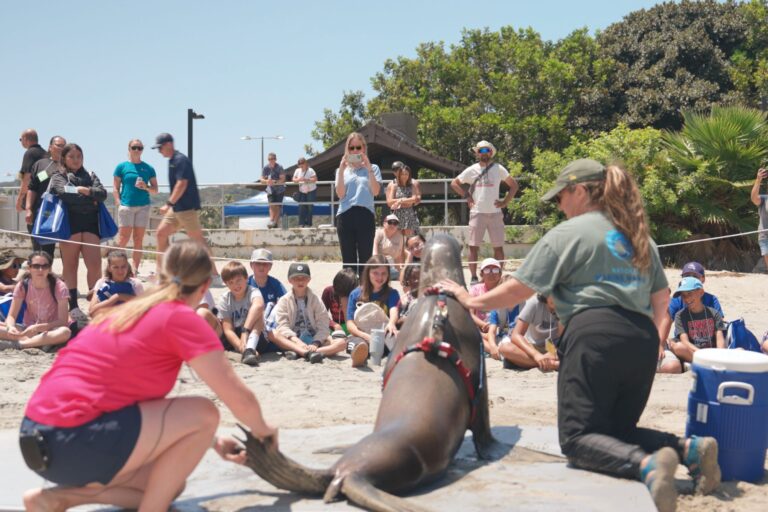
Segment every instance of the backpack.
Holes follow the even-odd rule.
[[[761,346],[754,334],[746,328],[745,322],[743,318],[740,318],[729,323],[727,330],[726,344],[728,349],[737,349],[739,348],[760,353],[761,351]]]

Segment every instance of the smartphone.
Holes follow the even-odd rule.
[[[64,187],[64,191],[65,193],[76,194],[78,193],[77,186],[67,185]]]
[[[350,164],[356,165],[362,163],[363,159],[361,154],[348,154],[347,157],[347,162]]]

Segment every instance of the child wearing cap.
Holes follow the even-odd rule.
[[[702,283],[695,277],[683,277],[673,297],[681,297],[685,307],[675,315],[675,340],[670,344],[670,348],[677,357],[684,362],[691,363],[695,351],[704,348],[725,348],[725,339],[724,332],[726,328],[721,313],[714,308],[704,305],[702,299],[704,292]]]
[[[480,296],[492,290],[501,283],[501,264],[496,258],[487,258],[482,261],[480,268],[481,282],[471,285],[469,292],[472,297]],[[483,334],[489,333],[491,325],[487,320],[490,311],[484,311],[473,309],[470,312],[474,322]]]
[[[225,350],[242,353],[241,362],[250,366],[256,366],[259,360],[258,341],[264,328],[264,302],[258,289],[248,284],[248,272],[242,263],[235,261],[230,261],[221,269],[221,277],[228,290],[221,296],[217,305],[220,326],[217,330]],[[210,311],[203,310],[202,316],[206,317]]]
[[[284,285],[277,279],[269,274],[272,268],[273,262],[273,256],[270,250],[262,248],[253,251],[251,255],[250,266],[254,274],[248,278],[248,284],[257,288],[260,292],[264,301],[265,305],[276,304],[279,298],[283,296],[286,292]]]
[[[276,327],[270,334],[274,343],[284,351],[287,358],[294,359],[301,357],[312,363],[322,362],[323,358],[343,351],[346,346],[346,338],[331,338],[328,322],[328,312],[324,305],[308,286],[311,279],[309,265],[295,262],[290,265],[287,277],[292,289],[279,299],[274,309]]]

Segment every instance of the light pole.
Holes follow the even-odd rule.
[[[261,140],[261,166],[260,170],[263,170],[264,166],[264,139],[282,140],[285,138],[281,135],[274,136],[245,136],[241,137],[241,140],[249,141],[256,140]]]
[[[191,163],[193,160],[193,120],[198,119],[203,119],[206,117],[204,115],[196,113],[192,108],[188,108],[188,142],[187,155]]]

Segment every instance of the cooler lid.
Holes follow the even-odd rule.
[[[706,368],[723,371],[734,371],[752,373],[761,373],[768,372],[768,355],[744,350],[725,349],[715,348],[700,349],[694,353],[693,361],[694,365]]]

